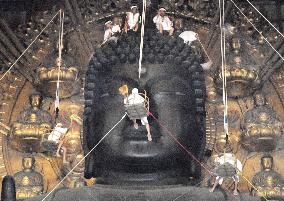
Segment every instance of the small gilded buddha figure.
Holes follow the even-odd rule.
[[[256,189],[252,188],[251,192],[253,196],[257,196],[264,197],[270,200],[273,199],[277,200],[279,199],[283,200],[284,196],[281,198],[281,188],[284,184],[282,176],[280,174],[273,170],[273,157],[269,155],[261,157],[261,161],[262,171],[258,172],[253,178],[252,180],[252,184],[256,187]]]
[[[271,107],[267,105],[266,101],[263,95],[257,92],[254,97],[255,106],[245,114],[244,119],[241,125],[242,131],[242,145],[250,151],[271,151],[277,147],[277,143],[282,134],[283,130],[283,124],[279,120],[275,112]]]
[[[22,166],[23,170],[15,174],[14,176],[16,187],[16,194],[17,200],[21,199],[25,199],[37,196],[43,193],[44,191],[44,182],[43,177],[40,173],[35,171],[35,158],[33,157],[24,157],[22,160]]]
[[[43,135],[50,132],[52,128],[52,118],[50,114],[46,111],[41,108],[43,98],[42,98],[41,94],[37,93],[33,93],[29,99],[30,103],[30,107],[22,111],[19,116],[17,122],[13,123],[10,135],[10,139],[12,147],[20,151],[27,152],[40,152],[40,143]]]

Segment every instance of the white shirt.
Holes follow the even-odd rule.
[[[124,104],[139,104],[144,103],[145,100],[141,95],[137,94],[130,94],[127,99],[126,97],[124,100]]]
[[[56,126],[53,131],[52,131],[48,137],[49,142],[50,141],[53,141],[57,143],[59,143],[59,141],[60,137],[67,133],[68,128],[56,127],[58,126]]]
[[[104,35],[104,41],[107,41],[112,35],[112,31],[109,27],[109,29],[106,29]]]
[[[170,20],[168,16],[165,16],[163,17],[159,15],[156,15],[153,19],[153,21],[156,25],[157,29],[161,28],[160,27],[161,24],[163,29],[164,30],[168,31],[172,28],[173,24],[171,20]]]
[[[130,30],[135,28],[136,25],[139,21],[140,14],[138,13],[133,14],[132,12],[127,12],[127,22],[129,26],[129,28]]]
[[[118,25],[114,25],[113,27],[105,30],[104,39],[104,41],[106,41],[113,36],[113,34],[118,32],[119,34],[121,31],[120,26]]]
[[[113,25],[112,30],[113,35],[115,33],[120,33],[121,31],[121,29],[119,25]]]

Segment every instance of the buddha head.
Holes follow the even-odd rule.
[[[35,159],[34,157],[26,156],[28,157],[24,157],[22,160],[22,166],[24,170],[30,170],[34,168],[35,163]]]
[[[191,48],[184,44],[183,40],[157,34],[153,31],[147,30],[145,37],[143,67],[140,80],[138,76],[139,36],[128,34],[119,38],[117,43],[108,42],[102,49],[98,49],[90,62],[86,79],[84,121],[84,149],[86,155],[122,117],[125,113],[123,102],[124,97],[118,89],[122,86],[127,85],[130,93],[135,87],[143,94],[145,89],[150,100],[150,112],[158,119],[158,123],[152,116],[148,116],[153,141],[148,143],[146,130],[138,119],[139,128],[135,129],[131,120],[127,117],[122,120],[86,159],[85,178],[97,177],[97,183],[132,183],[173,184],[188,182],[189,178],[197,179],[200,175],[200,166],[193,161],[171,137],[175,137],[187,149],[198,158],[202,158],[204,146],[204,120],[205,116],[204,111],[205,86],[203,72],[197,57],[191,54]],[[165,126],[160,128],[159,124]]]
[[[265,101],[266,103],[265,98],[260,92],[257,92],[254,96],[254,102],[255,106],[261,106],[265,105]]]
[[[30,95],[29,100],[30,104],[33,109],[39,109],[41,106],[43,98],[41,94],[39,93],[34,93]]]
[[[263,156],[261,159],[261,165],[263,170],[267,171],[272,170],[273,166],[273,157],[270,155],[266,155],[268,156]]]

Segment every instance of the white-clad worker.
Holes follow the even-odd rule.
[[[231,153],[225,153],[220,156],[216,158],[215,158],[214,162],[218,165],[217,166],[214,170],[214,174],[216,175],[216,179],[214,184],[210,192],[213,192],[217,185],[222,185],[224,178],[228,178],[229,177],[233,179],[235,183],[234,194],[234,195],[238,195],[237,188],[239,180],[238,172],[239,173],[241,172],[243,167],[241,162]]]
[[[111,22],[113,21],[107,21],[105,24],[104,42],[104,43],[109,40],[115,40],[115,42],[117,38],[115,36],[116,33],[120,33],[121,31],[120,27],[119,25],[115,25]]]
[[[163,33],[165,31],[169,32],[169,35],[173,35],[174,32],[173,23],[166,14],[166,9],[164,8],[160,8],[158,11],[157,15],[153,18],[153,22],[157,25],[156,26],[160,33]]]
[[[134,88],[129,96],[124,98],[124,104],[139,104],[144,103],[145,100],[141,95],[140,96],[137,88]],[[147,116],[145,116],[141,118],[141,121],[142,125],[145,125],[147,132],[148,141],[152,141],[151,133],[150,130],[150,126],[148,122]],[[135,118],[135,120],[133,120],[135,128],[138,129],[138,125]]]
[[[62,124],[61,123],[57,123],[55,127],[51,133],[49,134],[48,139],[50,141],[52,141],[59,145],[57,146],[56,156],[60,157],[60,150],[63,150],[63,163],[68,163],[68,161],[66,159],[66,151],[67,151],[66,147],[63,146],[64,141],[62,139],[64,135],[68,132],[68,128],[64,128]]]
[[[134,32],[138,32],[137,31],[139,27],[139,21],[140,15],[138,9],[138,7],[136,6],[131,6],[131,11],[126,13],[126,18],[124,30],[126,33],[130,30],[133,30]]]

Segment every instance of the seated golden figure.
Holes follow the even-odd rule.
[[[261,162],[262,170],[255,175],[252,180],[252,184],[256,187],[256,189],[252,188],[251,192],[253,196],[257,196],[264,197],[270,200],[273,199],[277,200],[281,200],[284,198],[281,194],[283,184],[284,184],[282,176],[280,174],[273,170],[273,157],[269,155],[268,156],[264,156],[261,158]]]
[[[38,93],[33,93],[29,99],[30,103],[30,107],[21,112],[17,121],[17,122],[13,123],[10,135],[11,146],[15,149],[24,152],[41,152],[40,143],[43,135],[50,132],[52,128],[52,118],[50,114],[45,110],[41,109],[42,101],[42,96]]]
[[[37,173],[34,168],[35,164],[35,158],[33,157],[24,157],[22,161],[22,166],[23,170],[19,172],[14,175],[16,187],[16,194],[17,200],[20,199],[25,199],[37,196],[43,193],[44,191],[44,182],[42,174],[41,175],[38,171]]]
[[[228,49],[226,67],[226,74],[228,93],[228,97],[243,97],[251,94],[259,85],[259,79],[258,70],[261,65],[260,61],[259,56],[254,54],[250,49],[250,40],[245,36],[234,26],[228,24],[225,29],[227,33],[226,36],[226,49]],[[223,79],[221,67],[218,71],[218,75],[215,77],[215,81],[218,92],[222,95],[222,87]]]
[[[267,105],[265,99],[261,93],[257,93],[254,98],[255,103],[255,107],[247,112],[244,117],[241,127],[242,127],[242,142],[244,147],[251,151],[269,151],[275,149],[277,146],[277,142],[282,134],[283,124],[279,120],[272,108]]]

